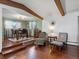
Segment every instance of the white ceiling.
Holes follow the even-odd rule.
[[[35,21],[37,18],[32,15],[21,9],[9,6],[4,4],[0,4],[0,7],[3,8],[3,18],[12,19],[22,20],[29,21],[27,20],[31,21]]]
[[[51,0],[13,0],[20,3],[21,3],[25,5],[31,9],[38,14],[44,18],[48,16],[52,16],[55,11],[56,13],[55,14],[59,13],[55,10],[54,4],[53,6],[54,2]]]
[[[61,0],[62,4],[62,5],[64,9],[67,13],[72,12],[79,11],[79,6],[78,8],[79,4],[79,0]]]
[[[21,3],[27,6],[38,14],[44,17],[44,18],[46,17],[55,16],[53,15],[57,16],[55,15],[60,15],[60,14],[54,2],[54,0],[12,0],[20,3]],[[79,0],[61,0],[64,10],[66,13],[77,11],[79,10],[79,6],[78,8],[79,4]]]
[[[32,21],[36,20],[33,18],[35,17],[24,15],[14,12],[15,11],[11,9],[9,10],[8,10],[4,8],[3,9],[3,18],[5,19],[18,20],[29,21],[27,20]]]

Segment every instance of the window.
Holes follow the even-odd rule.
[[[30,20],[29,25],[30,30],[31,29],[35,29],[36,25],[36,22],[34,21],[31,22]]]
[[[6,20],[5,23],[5,28],[13,29],[12,28],[14,29],[21,28],[21,23],[19,22]]]

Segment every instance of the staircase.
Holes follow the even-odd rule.
[[[26,41],[23,41],[18,43],[11,46],[6,47],[2,49],[2,54],[5,55],[16,52],[25,48],[29,45],[33,44],[33,41],[35,40],[30,40]]]

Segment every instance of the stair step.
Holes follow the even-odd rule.
[[[19,43],[9,46],[2,48],[2,51],[8,50],[18,46],[22,45],[22,43]]]
[[[15,47],[11,49],[3,51],[2,52],[3,55],[9,54],[10,53],[15,52],[26,47],[25,45],[20,45],[22,46]]]
[[[2,54],[4,55],[8,54],[13,53],[22,49],[26,48],[27,44],[28,45],[34,44],[33,43],[34,40],[30,40],[26,41],[23,41],[19,43],[15,44],[11,46],[6,47],[2,49]]]

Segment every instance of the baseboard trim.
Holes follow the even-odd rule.
[[[68,41],[67,43],[68,45],[72,45],[79,46],[79,43],[78,42],[74,42]]]

